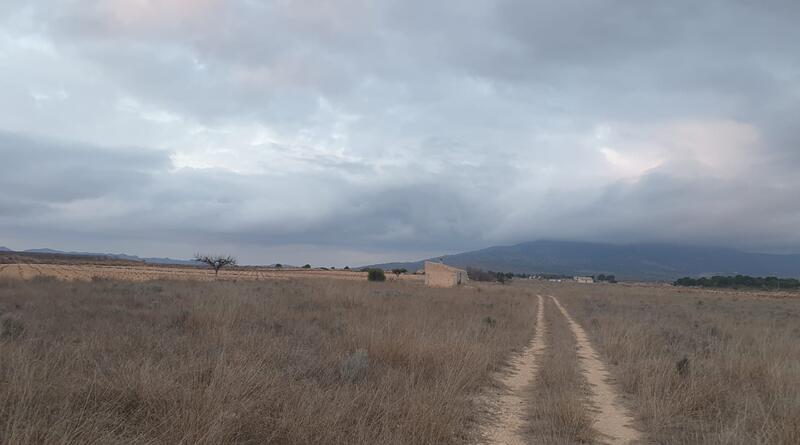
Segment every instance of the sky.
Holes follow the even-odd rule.
[[[721,245],[762,252],[800,252],[800,3],[793,1],[552,1],[285,0],[14,0],[0,2],[0,244],[14,249],[49,248],[188,258],[197,252],[230,253],[251,264],[359,265],[394,260],[411,260],[495,245],[542,239],[635,243],[642,242]]]

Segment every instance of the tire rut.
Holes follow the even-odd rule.
[[[610,444],[623,444],[638,443],[641,438],[641,433],[633,427],[634,420],[628,411],[620,402],[620,398],[616,391],[609,382],[610,378],[607,368],[593,347],[582,327],[574,320],[560,303],[556,297],[550,296],[553,301],[567,321],[577,341],[579,361],[591,389],[591,395],[590,399],[595,408],[593,428],[601,435],[601,441]]]
[[[493,407],[493,411],[496,416],[495,421],[484,429],[483,434],[486,444],[521,445],[526,443],[523,430],[526,424],[527,400],[525,396],[525,388],[535,380],[538,364],[538,358],[545,348],[544,335],[546,328],[544,317],[544,302],[542,296],[538,295],[537,321],[533,338],[526,349],[511,361],[510,372],[500,379],[501,385],[507,388],[498,395]]]

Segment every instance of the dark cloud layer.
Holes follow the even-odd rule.
[[[261,2],[216,0],[144,2],[86,0],[74,2],[34,1],[0,7],[0,66],[0,244],[95,250],[114,249],[152,255],[188,256],[201,247],[239,252],[245,261],[324,262],[342,264],[405,258],[539,238],[729,244],[753,250],[800,250],[797,168],[800,164],[800,58],[798,54],[800,7],[793,1],[663,2],[656,5],[630,1],[501,2],[474,0],[453,5],[411,1]]]

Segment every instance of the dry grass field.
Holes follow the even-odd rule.
[[[510,285],[477,285],[454,289],[430,289],[412,281],[373,283],[357,279],[276,277],[204,279],[114,280],[95,275],[90,280],[69,280],[43,272],[0,279],[0,443],[153,444],[227,443],[438,444],[489,443],[524,444],[627,443],[704,444],[800,444],[800,299],[778,294],[708,291],[651,286],[551,284],[524,281]]]
[[[99,263],[93,264],[50,264],[17,263],[13,264],[0,264],[0,278],[15,279],[13,278],[30,279],[37,277],[50,277],[66,281],[89,281],[95,279],[103,279],[133,281],[174,280],[208,281],[265,280],[305,278],[329,278],[355,280],[366,280],[366,273],[341,270],[299,269],[237,268],[224,269],[216,278],[212,269],[197,267],[168,266],[148,265],[116,265]]]
[[[650,442],[676,444],[800,444],[800,301],[796,298],[768,298],[761,294],[652,287],[590,285],[553,287],[545,290],[555,294],[585,328],[606,361]]]
[[[210,268],[166,265],[156,265],[139,263],[117,264],[99,261],[89,263],[67,262],[59,264],[23,262],[0,264],[0,279],[22,279],[27,280],[39,277],[50,277],[65,281],[87,281],[99,279],[134,281],[174,280],[209,281],[245,281],[280,280],[317,278],[364,281],[368,278],[365,272],[346,270],[309,269],[297,268],[233,267],[223,269],[217,277]],[[405,274],[399,276],[390,273],[386,275],[387,281],[413,281],[422,282],[425,277],[421,275]]]
[[[528,342],[536,297],[515,289],[429,289],[410,283],[374,283],[343,280],[245,281],[234,282],[154,281],[145,283],[104,280],[65,282],[40,277],[30,281],[0,280],[0,358],[0,444],[64,443],[85,444],[221,444],[225,443],[336,444],[462,443],[469,440],[477,410],[473,397],[510,352]]]

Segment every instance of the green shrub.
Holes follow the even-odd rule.
[[[369,269],[368,272],[368,280],[371,281],[385,281],[386,277],[384,271],[380,269]]]

